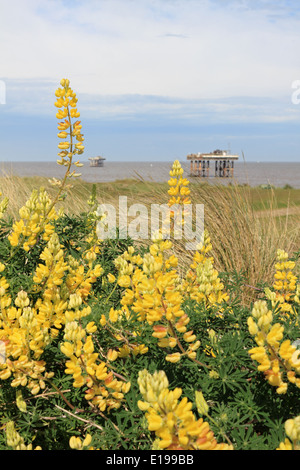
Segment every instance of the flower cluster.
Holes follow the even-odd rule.
[[[214,261],[213,257],[208,255],[212,249],[211,239],[207,230],[204,230],[202,238],[202,242],[198,245],[193,257],[193,261],[187,273],[183,283],[183,290],[188,297],[195,300],[200,303],[204,302],[206,307],[217,305],[217,306],[229,300],[229,296],[224,290],[224,285],[220,280],[218,271],[213,267]]]
[[[277,450],[300,450],[300,416],[295,417],[297,418],[287,420],[285,423],[285,432],[287,436],[284,442],[281,442]]]
[[[118,284],[125,289],[121,303],[129,318],[133,313],[140,322],[145,322],[153,326],[153,336],[157,338],[159,347],[171,350],[179,345],[181,352],[168,353],[165,359],[171,362],[178,362],[184,354],[191,359],[196,358],[196,351],[200,345],[192,330],[187,331],[187,326],[190,320],[182,308],[183,296],[180,290],[180,279],[176,269],[178,261],[176,257],[168,252],[172,246],[172,242],[159,235],[150,246],[149,252],[142,257],[134,253],[133,249],[116,259],[115,264],[119,271]],[[180,333],[187,344],[187,349],[183,348],[179,338]]]
[[[58,219],[59,215],[56,211],[49,196],[43,187],[39,192],[34,190],[24,206],[19,210],[20,219],[14,223],[12,233],[7,237],[12,247],[22,246],[23,249],[28,252],[38,242],[39,238],[47,242],[54,231],[54,221]]]
[[[51,378],[54,374],[45,372],[45,363],[41,358],[44,351],[51,341],[57,337],[59,331],[66,322],[86,316],[91,312],[91,307],[83,305],[83,300],[89,295],[92,283],[101,275],[102,269],[99,264],[86,271],[83,264],[75,270],[64,260],[64,253],[59,241],[57,233],[53,233],[47,245],[40,255],[41,262],[37,266],[32,278],[33,282],[33,290],[30,296],[23,290],[19,291],[14,301],[8,292],[10,285],[3,276],[1,281],[2,287],[0,302],[1,306],[0,339],[5,345],[6,361],[0,365],[0,378],[4,380],[13,375],[12,386],[26,385],[34,395],[41,389],[45,388],[45,379]],[[37,299],[33,300],[37,295]]]
[[[6,435],[6,439],[8,447],[12,448],[12,450],[42,450],[40,446],[38,446],[33,449],[32,443],[26,445],[24,440],[22,436],[16,431],[14,421],[10,421],[6,423],[5,427]]]
[[[207,230],[205,229],[202,235],[202,240],[194,254],[192,263],[183,281],[182,290],[186,295],[198,302],[204,302],[206,306],[213,305],[218,305],[229,300],[229,296],[224,291],[224,285],[220,282],[218,271],[213,267],[214,261],[213,257],[208,255],[212,249],[211,239]],[[168,182],[170,188],[168,191],[169,197],[168,205],[175,207],[181,206],[183,209],[183,217],[178,220],[176,218],[176,210],[170,212],[175,222],[184,224],[184,211],[185,205],[191,205],[189,182],[186,178],[183,178],[183,169],[178,161],[175,161],[170,172],[171,177]]]
[[[89,297],[92,288],[92,284],[102,275],[103,269],[100,264],[96,262],[97,251],[95,246],[92,246],[88,249],[82,253],[82,258],[81,262],[71,256],[68,257],[68,269],[69,273],[66,279],[65,283],[68,290],[71,295],[76,293],[80,295],[83,301]]]
[[[74,155],[78,154],[78,155],[82,154],[84,150],[84,146],[83,144],[84,138],[81,132],[82,127],[81,122],[77,120],[72,125],[72,119],[80,117],[77,107],[77,100],[76,93],[71,89],[69,79],[62,79],[60,83],[61,87],[56,90],[55,94],[57,98],[55,105],[59,109],[56,115],[57,119],[65,119],[58,124],[58,138],[63,140],[57,145],[60,151],[58,154],[61,159],[56,162],[60,165],[65,165],[68,169],[68,177],[73,176],[81,176],[73,172],[74,173],[69,173],[70,166]],[[78,161],[73,163],[78,167],[83,165]]]
[[[273,307],[278,303],[281,313],[285,316],[295,313],[293,303],[300,303],[299,297],[300,289],[300,284],[297,285],[297,277],[294,273],[295,263],[294,261],[289,260],[289,255],[283,250],[277,250],[277,262],[275,265],[276,272],[274,276],[275,280],[273,286],[274,292],[266,288],[266,296],[272,301]]]
[[[53,202],[42,187],[39,192],[34,190],[27,202],[20,210],[20,220],[14,223],[12,233],[7,237],[13,249],[21,247],[28,253],[40,240],[47,243],[39,257],[39,262],[32,273],[32,286],[30,291],[19,290],[15,298],[11,293],[10,282],[3,275],[0,280],[0,342],[5,345],[5,360],[0,363],[0,377],[3,381],[11,377],[11,387],[26,386],[35,396],[53,376],[53,372],[46,372],[46,363],[42,358],[44,351],[51,342],[56,339],[60,330],[72,321],[76,321],[90,314],[92,308],[85,303],[91,293],[92,285],[101,275],[103,271],[100,265],[96,261],[99,247],[92,234],[87,242],[87,248],[81,252],[81,262],[68,255],[66,260],[65,247],[61,245],[55,227],[55,223],[61,214],[56,212],[55,205],[57,197]],[[65,111],[58,111],[57,118],[67,117],[71,119],[80,115],[75,107],[77,100],[76,96],[69,86],[69,80],[62,80],[62,88],[56,91],[57,100],[56,106],[63,107]],[[76,136],[78,143],[82,141],[78,122],[73,128],[71,139]],[[68,157],[70,163],[73,153],[81,153],[82,149],[76,146],[72,154],[61,154],[62,159]],[[6,266],[1,262],[0,271],[5,272]],[[65,128],[70,128],[69,124],[65,121]]]
[[[103,313],[100,322],[101,326],[109,331],[113,338],[119,342],[118,346],[112,349],[107,352],[107,361],[112,362],[119,358],[125,358],[130,356],[135,357],[140,354],[146,354],[148,351],[148,347],[140,341],[142,337],[142,333],[138,329],[133,330],[125,327],[124,320],[130,322],[132,318],[127,308],[119,309],[115,309],[111,307],[107,317]]]
[[[124,289],[121,301],[122,309],[118,310],[119,314],[114,310],[110,312],[110,322],[112,318],[119,319],[124,316],[128,319],[134,315],[141,322],[146,322],[153,327],[152,335],[158,339],[158,345],[167,350],[166,360],[173,363],[178,362],[184,355],[194,360],[200,343],[193,331],[186,328],[191,320],[183,308],[183,303],[188,297],[199,302],[204,302],[207,308],[210,304],[219,306],[229,298],[219,278],[218,272],[213,266],[213,257],[208,255],[212,248],[211,242],[207,231],[204,232],[203,241],[196,252],[192,264],[185,278],[180,278],[178,271],[178,258],[170,251],[174,246],[170,239],[165,239],[163,230],[154,236],[148,251],[143,256],[138,255],[132,247],[115,260],[115,265],[118,270],[118,278],[114,281]],[[170,172],[169,206],[190,204],[188,181],[182,177],[183,172],[180,163],[175,161]],[[103,325],[107,323],[108,319],[103,317]],[[173,352],[176,346],[180,351]]]
[[[250,357],[259,363],[258,370],[263,372],[266,378],[271,385],[276,387],[277,394],[283,394],[287,392],[289,382],[300,388],[300,357],[299,359],[300,350],[288,339],[284,340],[284,326],[279,323],[273,323],[273,316],[272,311],[268,309],[267,302],[263,300],[260,300],[255,302],[252,312],[252,316],[248,318],[248,326],[250,334],[254,337],[257,346],[249,350]]]
[[[78,321],[71,321],[66,323],[64,337],[64,341],[61,347],[61,351],[68,357],[65,372],[72,375],[74,380],[73,387],[80,388],[86,385],[85,397],[90,403],[97,407],[102,411],[119,408],[124,397],[124,394],[128,392],[130,388],[130,382],[121,381],[116,379],[112,371],[108,371],[106,362],[99,359],[99,353],[95,352],[92,335],[97,328],[94,322],[89,322],[85,329],[80,325]],[[76,308],[76,304],[72,305]]]
[[[89,434],[87,434],[84,439],[80,439],[82,438],[76,436],[72,436],[69,441],[70,448],[74,450],[93,450],[93,446],[92,448],[90,445],[92,441],[92,436]]]
[[[159,230],[159,234],[165,238],[169,238],[171,233],[175,239],[182,239],[182,228],[185,223],[185,218],[187,214],[187,208],[191,208],[190,190],[188,187],[189,181],[183,177],[184,171],[180,163],[177,159],[173,164],[169,173],[170,177],[168,181],[169,188],[168,191],[169,198],[166,209],[165,219],[162,220],[162,226]]]
[[[0,299],[1,309],[0,334],[0,339],[5,345],[5,361],[0,364],[0,379],[5,380],[12,376],[11,387],[26,386],[30,389],[32,394],[37,394],[39,390],[45,388],[45,381],[53,376],[53,373],[49,373],[45,372],[46,362],[40,359],[45,347],[50,341],[50,332],[48,327],[43,323],[39,317],[37,308],[31,305],[27,293],[20,290],[13,304],[10,294],[3,292]]]
[[[2,201],[0,203],[0,219],[2,219],[6,211],[8,206],[9,200],[7,197],[4,197]],[[0,196],[2,196],[2,194],[0,191]]]
[[[141,410],[146,411],[146,418],[148,422],[148,429],[155,432],[157,439],[155,443],[155,449],[176,450],[233,450],[232,446],[225,443],[217,443],[216,439],[208,423],[201,418],[197,420],[192,410],[193,404],[185,397],[179,400],[182,394],[181,388],[176,388],[173,390],[169,390],[169,383],[165,373],[162,371],[156,372],[152,375],[146,370],[139,372],[138,383],[143,400],[138,401],[138,405]]]
[[[170,207],[174,205],[181,204],[179,205],[191,204],[190,195],[190,189],[188,188],[189,182],[186,178],[183,178],[184,171],[180,164],[180,163],[177,159],[173,164],[170,173],[170,178],[168,181],[169,188],[168,193],[170,197],[168,203]]]

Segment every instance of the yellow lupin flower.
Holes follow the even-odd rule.
[[[146,417],[148,424],[148,429],[156,434],[155,448],[169,450],[204,450],[233,449],[226,443],[218,444],[213,433],[210,429],[209,424],[201,418],[198,421],[192,411],[193,404],[184,397],[179,401],[183,391],[179,388],[170,391],[167,377],[163,371],[156,372],[152,375],[145,370],[139,372],[138,381],[143,400],[138,402],[138,406],[142,411],[146,411]]]
[[[116,277],[112,274],[110,272],[107,276],[108,280],[110,283],[114,283],[116,281]]]
[[[13,224],[13,232],[7,237],[12,247],[17,247],[20,243],[25,251],[29,251],[32,247],[36,245],[38,237],[42,236],[43,240],[48,241],[51,235],[54,231],[54,227],[53,222],[58,219],[58,215],[54,209],[54,208],[51,209],[52,202],[49,196],[46,192],[44,188],[41,188],[39,192],[34,190],[24,206],[20,210],[21,219]]]
[[[295,267],[295,262],[290,260],[288,253],[283,250],[278,249],[277,252],[277,262],[275,265],[276,273],[275,271],[274,277],[275,281],[273,285],[274,293],[269,288],[266,293],[269,299],[271,298],[273,307],[279,301],[279,308],[284,316],[295,313],[293,307],[293,301],[297,302],[297,278],[293,271]]]
[[[164,240],[162,234],[158,233],[154,236],[148,252],[142,257],[136,257],[133,250],[129,250],[115,260],[115,265],[119,272],[118,279],[118,284],[125,288],[121,303],[123,307],[134,312],[140,322],[146,322],[153,326],[153,336],[159,340],[158,345],[163,348],[173,348],[180,345],[179,341],[175,336],[175,330],[179,333],[186,333],[186,326],[190,320],[181,307],[183,302],[183,296],[181,291],[180,280],[176,268],[178,261],[174,255],[169,256],[167,252],[172,246],[172,241]],[[195,361],[196,355],[195,351],[200,346],[191,330],[182,338],[189,345],[184,354],[189,358]],[[166,359],[170,362],[176,362],[180,360],[183,354],[175,352],[174,354],[167,354]],[[111,317],[115,322],[121,316],[117,315],[115,319]],[[124,347],[120,350],[125,353]]]
[[[277,449],[278,450],[300,450],[300,416],[295,417],[297,418],[292,419],[288,419],[285,423],[285,430],[287,437],[287,439],[286,437],[283,443],[282,441]]]
[[[255,302],[252,312],[252,317],[248,318],[248,326],[250,334],[254,337],[257,347],[252,348],[248,351],[252,359],[259,363],[258,370],[264,373],[266,378],[270,384],[275,387],[278,394],[286,394],[289,382],[300,388],[300,379],[295,376],[300,373],[300,360],[298,364],[298,357],[299,351],[297,351],[296,346],[291,344],[290,340],[284,340],[284,326],[279,323],[272,325],[273,317],[272,313],[268,308],[266,300],[260,300]]]
[[[166,355],[166,360],[169,362],[175,363],[179,361],[180,361],[181,357],[181,354],[178,352],[176,353]]]
[[[33,449],[33,447],[31,443],[27,445],[26,445],[22,436],[16,431],[15,426],[13,421],[10,421],[6,424],[5,428],[6,434],[7,445],[13,449],[13,450],[41,450],[40,446],[35,447],[35,449]]]
[[[84,450],[87,448],[91,449],[89,447],[92,441],[92,436],[89,434],[87,434],[85,438],[82,440],[81,438],[74,436],[71,437],[69,441],[70,448],[74,450]]]
[[[207,307],[216,305],[217,306],[228,301],[229,297],[227,293],[224,290],[224,285],[220,281],[218,272],[213,265],[214,261],[213,257],[206,255],[211,251],[212,247],[210,237],[207,230],[204,230],[201,243],[199,244],[193,257],[193,261],[187,273],[182,285],[182,290],[187,298],[195,299],[198,303],[203,302]]]
[[[108,371],[106,363],[99,360],[98,353],[94,352],[95,348],[92,337],[87,332],[77,321],[66,322],[65,329],[64,342],[61,346],[61,351],[71,359],[66,362],[66,367],[65,372],[73,376],[73,386],[79,388],[86,386],[88,387],[84,397],[94,405],[99,407],[101,411],[108,409],[119,408],[124,396],[130,389],[130,384],[128,381],[124,387],[122,382],[114,379],[112,372]],[[118,354],[116,351],[108,350],[107,359],[110,363],[117,358]]]
[[[189,183],[187,179],[182,177],[184,171],[179,161],[177,159],[173,164],[170,173],[170,178],[168,182],[170,188],[167,193],[171,196],[168,203],[170,207],[176,204],[190,204],[191,202],[189,197],[190,191],[188,187]],[[174,197],[178,195],[178,198]]]
[[[80,173],[71,172],[71,167],[73,163],[73,157],[77,154],[82,154],[84,150],[84,145],[81,143],[85,140],[81,132],[81,121],[75,121],[72,125],[72,119],[80,117],[80,114],[77,109],[76,106],[78,100],[74,91],[70,87],[70,82],[67,78],[60,81],[61,88],[56,89],[55,95],[57,99],[54,104],[58,108],[62,108],[57,112],[56,117],[61,120],[65,118],[66,119],[58,124],[58,130],[60,131],[57,135],[59,139],[63,139],[63,141],[58,143],[58,149],[61,151],[57,154],[61,159],[56,161],[60,165],[67,166],[66,175],[63,184],[64,186],[66,177],[73,177],[80,176]],[[57,184],[58,180],[52,180],[52,184]],[[80,165],[79,161],[75,163],[77,167]]]

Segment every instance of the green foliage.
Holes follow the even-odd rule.
[[[88,432],[93,436],[92,446],[97,449],[148,450],[152,448],[154,436],[148,429],[144,413],[138,407],[137,401],[141,399],[137,381],[139,371],[146,368],[150,372],[164,370],[169,380],[170,388],[181,387],[185,396],[194,403],[195,390],[201,390],[209,406],[209,414],[207,418],[218,442],[229,438],[236,450],[274,450],[284,438],[284,421],[299,415],[299,388],[291,384],[287,395],[280,395],[267,383],[248,353],[254,342],[248,330],[247,322],[252,306],[244,307],[240,301],[243,284],[243,275],[236,273],[221,273],[221,277],[230,296],[230,302],[221,306],[209,308],[190,299],[182,306],[190,318],[190,327],[202,344],[197,352],[197,360],[203,363],[204,367],[186,358],[175,364],[165,361],[166,351],[158,347],[151,326],[134,318],[124,319],[116,327],[125,332],[136,332],[135,341],[148,347],[148,353],[119,358],[111,364],[111,370],[132,383],[121,407],[108,413],[90,407],[84,396],[84,389],[72,387],[73,378],[65,374],[65,358],[59,347],[62,340],[62,332],[45,350],[42,358],[47,364],[47,371],[54,371],[54,377],[41,392],[34,396],[24,387],[11,388],[10,380],[2,380],[0,384],[0,425],[3,430],[7,421],[14,421],[17,430],[27,444],[31,443],[46,450],[60,450],[69,448],[69,441],[72,436],[83,437]],[[132,244],[132,240],[103,240],[97,259],[103,269],[103,274],[94,285],[89,301],[92,310],[89,316],[83,319],[84,324],[92,320],[98,325],[103,315],[107,316],[111,308],[120,309],[121,288],[107,281],[107,274],[117,275],[114,260]],[[13,257],[6,236],[9,230],[9,223],[2,222],[0,241],[0,258],[7,266],[6,277],[12,286],[14,296],[21,289],[30,291],[32,274],[39,261],[39,257],[46,243],[41,239],[29,253],[21,249]],[[73,217],[64,216],[56,221],[56,230],[66,253],[80,260],[80,247],[84,248],[89,230],[88,213]],[[104,355],[109,348],[117,350],[124,345],[123,341],[109,329],[100,327],[92,337]],[[292,340],[299,338],[298,313],[286,326],[287,335]],[[26,405],[26,411],[21,411],[16,404],[16,390],[20,390]],[[7,449],[5,432],[0,432],[0,450]]]

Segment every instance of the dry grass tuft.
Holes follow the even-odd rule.
[[[211,236],[216,269],[222,272],[231,272],[235,271],[244,273],[247,285],[254,286],[262,282],[272,283],[277,249],[280,248],[292,254],[295,250],[299,250],[300,224],[299,217],[296,223],[289,215],[288,208],[284,217],[278,217],[276,210],[277,205],[275,194],[272,194],[267,207],[262,211],[258,212],[254,210],[252,198],[253,190],[248,187],[232,186],[225,188],[221,186],[198,185],[192,189],[192,200],[194,204],[199,203],[204,204],[205,212],[205,226]],[[251,288],[245,288],[245,295],[252,297]]]

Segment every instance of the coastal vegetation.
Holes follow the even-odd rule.
[[[238,184],[226,186],[202,183],[193,178],[189,185],[193,204],[204,204],[205,225],[214,240],[212,249],[216,267],[222,272],[244,272],[248,285],[263,282],[272,282],[273,270],[278,245],[290,253],[299,250],[300,228],[300,189],[286,188],[271,188],[267,189]],[[87,201],[94,190],[98,204],[105,203],[112,204],[118,208],[118,196],[127,196],[129,205],[138,201],[148,207],[154,203],[159,204],[165,202],[168,189],[168,183],[151,182],[140,179],[126,179],[105,183],[89,183],[77,177],[68,192],[68,197],[57,202],[57,207],[63,210],[64,214],[73,217],[78,217],[88,209]],[[24,205],[34,189],[43,187],[51,198],[55,198],[56,190],[47,177],[21,177],[13,175],[8,175],[0,177],[0,188],[10,201],[5,214],[13,219],[18,217],[20,207]],[[180,265],[186,270],[191,260],[191,254],[180,248],[180,242],[174,240]],[[244,295],[251,295],[255,291],[244,288]]]
[[[89,184],[80,179],[80,158],[85,148],[76,95],[65,78],[55,92],[58,124],[59,151],[57,163],[66,168],[63,180],[9,176],[0,178],[0,231],[0,449],[87,450],[300,450],[300,336],[299,332],[300,288],[299,274],[300,190],[199,184],[186,178],[179,162],[175,161],[170,169],[170,179],[163,184],[134,180]],[[118,196],[128,196],[128,203],[166,204],[170,207],[173,237],[165,239],[163,228],[146,240],[134,240],[130,238],[100,239],[98,229],[106,224],[105,214],[98,210],[101,202],[117,205]],[[175,237],[177,220],[172,209],[175,204],[184,209],[194,204],[204,204],[204,232],[195,250],[186,250],[186,241]]]

